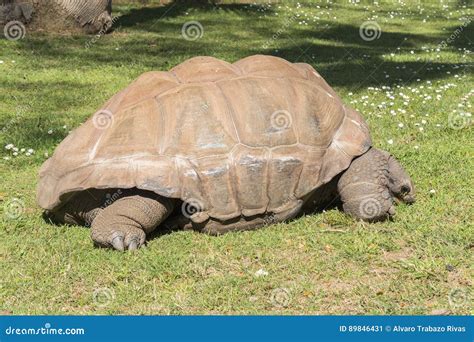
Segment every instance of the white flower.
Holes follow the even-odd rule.
[[[425,130],[424,129],[423,127],[419,127],[419,131],[421,132]]]
[[[255,274],[255,276],[260,277],[269,275],[268,274],[268,272],[267,271],[263,269],[259,269]]]
[[[395,142],[394,141],[393,139],[389,139],[388,141],[387,139],[387,143],[391,145]]]
[[[5,62],[2,60],[0,60],[0,64],[3,64]]]
[[[414,149],[419,149],[419,147],[420,146],[416,145],[415,144]]]
[[[21,148],[20,151],[22,153],[26,151],[26,149],[25,148]]]
[[[404,126],[404,124],[403,123],[399,123],[398,126],[399,128],[403,128]]]
[[[5,149],[10,150],[15,146],[12,144],[7,144],[5,147]]]
[[[14,147],[11,149],[15,152],[18,152],[20,150],[16,147]]]
[[[51,135],[53,132],[53,131],[51,128],[50,131],[49,129],[47,133]]]
[[[435,194],[437,192],[433,189],[432,189],[428,192],[431,194]]]
[[[18,152],[13,152],[13,156],[17,156],[18,154]]]
[[[30,150],[29,148],[27,152],[31,154],[34,153],[34,150],[30,148]]]
[[[5,160],[10,160],[10,157],[6,156],[2,158]]]

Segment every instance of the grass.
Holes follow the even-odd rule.
[[[432,313],[473,314],[473,163],[472,104],[473,86],[472,65],[472,8],[470,3],[416,4],[382,1],[377,4],[294,2],[289,1],[268,5],[223,4],[198,8],[173,3],[162,6],[119,5],[115,9],[121,16],[114,32],[98,39],[88,36],[27,32],[25,39],[15,42],[0,39],[0,147],[0,311],[10,314],[428,314]],[[88,229],[79,227],[54,227],[44,222],[34,200],[39,167],[71,129],[78,126],[104,102],[146,70],[165,70],[195,55],[211,55],[231,62],[255,53],[273,54],[295,62],[307,62],[314,66],[346,101],[360,111],[369,123],[375,145],[397,155],[413,178],[419,197],[414,206],[398,206],[395,221],[365,225],[333,210],[251,232],[233,233],[217,238],[191,232],[175,232],[150,240],[146,249],[124,254],[92,247]],[[204,36],[196,41],[185,41],[180,33],[183,24],[194,19],[204,27]],[[368,42],[359,37],[359,26],[366,21],[376,21],[382,30],[379,38]],[[8,144],[35,151],[31,156],[3,148]]]

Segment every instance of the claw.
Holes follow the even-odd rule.
[[[112,239],[112,244],[113,248],[120,251],[124,251],[124,240],[122,236],[117,236]]]
[[[393,205],[389,208],[388,213],[390,216],[394,216],[396,212],[395,209],[395,208]]]
[[[129,244],[128,249],[130,251],[139,249],[138,248],[138,243],[137,239],[132,239]]]

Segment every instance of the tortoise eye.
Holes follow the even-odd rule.
[[[404,194],[409,193],[410,191],[410,187],[406,185],[403,185],[400,190],[401,190],[401,193]]]

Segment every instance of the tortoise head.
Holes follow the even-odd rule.
[[[394,196],[404,203],[411,204],[415,202],[415,189],[413,183],[411,179],[407,173],[398,161],[391,154],[388,161],[389,173],[389,179],[390,183],[389,187]]]

